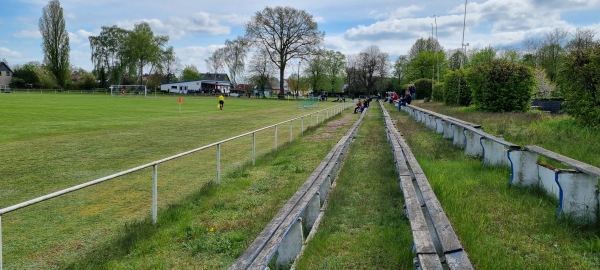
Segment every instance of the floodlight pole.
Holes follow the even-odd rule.
[[[466,48],[464,42],[464,37],[466,22],[467,0],[465,0],[464,16],[463,23],[463,29],[461,45],[461,49],[463,52],[463,57],[461,57],[460,62],[460,67],[462,73],[462,66],[463,58],[466,58]],[[458,93],[457,98],[457,105],[461,104],[460,103],[460,84],[462,79],[462,75],[461,77],[459,77]]]

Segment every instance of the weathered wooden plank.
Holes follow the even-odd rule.
[[[449,268],[453,270],[469,270],[474,269],[467,254],[464,250],[454,252],[446,254],[445,253],[446,262]]]
[[[416,254],[436,254],[436,257],[437,256],[435,247],[432,240],[431,235],[427,229],[424,231],[420,230],[412,230],[414,246]]]
[[[526,146],[525,149],[531,152],[533,152],[555,160],[561,163],[572,167],[582,172],[600,177],[600,168],[593,166],[571,158],[562,155],[543,148],[538,146]]]
[[[462,250],[462,246],[454,230],[441,205],[430,186],[424,174],[416,174],[415,176],[420,188],[423,199],[436,231],[444,252],[449,252],[458,250]]]
[[[417,257],[420,269],[427,270],[439,270],[443,269],[442,265],[439,258],[437,254],[419,254]],[[416,264],[415,267],[417,267]]]

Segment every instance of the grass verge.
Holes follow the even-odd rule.
[[[337,180],[337,187],[330,193],[328,209],[314,238],[309,243],[303,256],[299,261],[297,269],[413,269],[411,252],[412,238],[410,226],[402,211],[403,200],[399,190],[392,152],[386,137],[380,109],[376,103],[369,109],[365,119],[351,148],[350,153]]]

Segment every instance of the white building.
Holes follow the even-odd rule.
[[[223,93],[227,95],[229,94],[233,86],[228,77],[227,74],[213,74],[207,73],[205,74],[201,74],[203,79],[199,80],[177,82],[169,83],[165,83],[161,84],[160,88],[162,92],[185,94],[206,93],[204,94],[217,93]]]

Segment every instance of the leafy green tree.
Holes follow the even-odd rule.
[[[469,106],[471,102],[471,91],[464,77],[465,69],[457,69],[457,70],[453,70],[447,73],[445,76],[443,88],[443,100],[446,104],[451,105]]]
[[[246,37],[253,42],[264,49],[269,56],[269,60],[275,64],[279,70],[279,77],[280,91],[284,91],[284,79],[285,69],[288,61],[294,58],[304,58],[312,53],[315,47],[322,43],[324,33],[319,31],[317,23],[310,14],[303,10],[298,10],[291,7],[278,7],[273,8],[267,7],[263,10],[256,13],[246,25]]]
[[[455,70],[459,69],[467,62],[467,58],[466,56],[461,49],[455,49],[457,50],[453,50],[448,59],[448,68],[451,70]]]
[[[42,16],[39,20],[39,30],[42,36],[43,41],[44,61],[46,67],[54,77],[59,87],[65,87],[67,83],[70,65],[69,60],[70,47],[69,42],[69,36],[66,30],[65,22],[63,14],[63,10],[58,0],[51,0],[43,9]]]
[[[308,65],[303,72],[307,75],[307,80],[310,86],[314,91],[318,92],[322,92],[330,88],[326,86],[328,86],[328,81],[326,71],[325,56],[325,51],[319,50],[313,55],[308,59]]]
[[[150,67],[150,73],[152,73],[154,68],[158,65],[164,54],[165,47],[169,39],[168,36],[155,36],[147,22],[142,22],[135,25],[133,30],[130,31],[126,39],[123,54],[125,59],[131,64],[137,66],[138,74],[139,84],[143,84],[142,80],[144,67]]]
[[[409,62],[408,56],[404,55],[402,55],[398,57],[394,63],[394,67],[393,74],[394,76],[397,80],[398,86],[400,86],[400,84],[404,84],[408,82],[406,79],[407,77]]]
[[[516,111],[520,112],[527,111],[529,108],[535,85],[535,80],[531,69],[521,64],[512,62],[502,59],[497,59],[490,62],[483,62],[470,68],[466,75],[467,82],[472,91],[472,103],[479,108],[485,111],[498,112],[503,112]]]
[[[323,57],[324,55],[324,66],[325,64],[324,71],[326,76],[328,80],[329,88],[331,93],[338,92],[342,89],[343,80],[342,77],[342,72],[345,65],[345,55],[338,51],[329,50],[324,52]]]
[[[566,100],[567,109],[568,113],[572,115],[579,121],[586,125],[596,127],[600,127],[600,51],[600,45],[598,43],[592,48],[571,51],[565,58],[563,65],[561,67],[557,82]]]
[[[189,65],[184,68],[181,75],[181,81],[185,81],[200,80],[201,78],[202,77],[197,68],[195,65]]]
[[[28,63],[20,67],[16,67],[13,71],[12,78],[10,86],[12,88],[38,88],[40,85],[40,79],[36,71],[36,66],[30,63]]]
[[[436,54],[431,51],[421,51],[418,56],[410,61],[408,68],[408,80],[412,81],[423,78],[432,78],[435,66],[436,60]]]
[[[110,84],[123,84],[123,80],[129,66],[126,61],[124,53],[125,51],[125,43],[129,33],[127,30],[114,26],[109,27],[103,26],[99,36],[90,36],[89,38],[91,53],[91,59],[94,66],[94,72],[100,81],[100,87],[106,87]]]
[[[466,66],[469,67],[475,66],[487,63],[491,63],[496,57],[497,50],[490,46],[478,51],[471,56]]]

